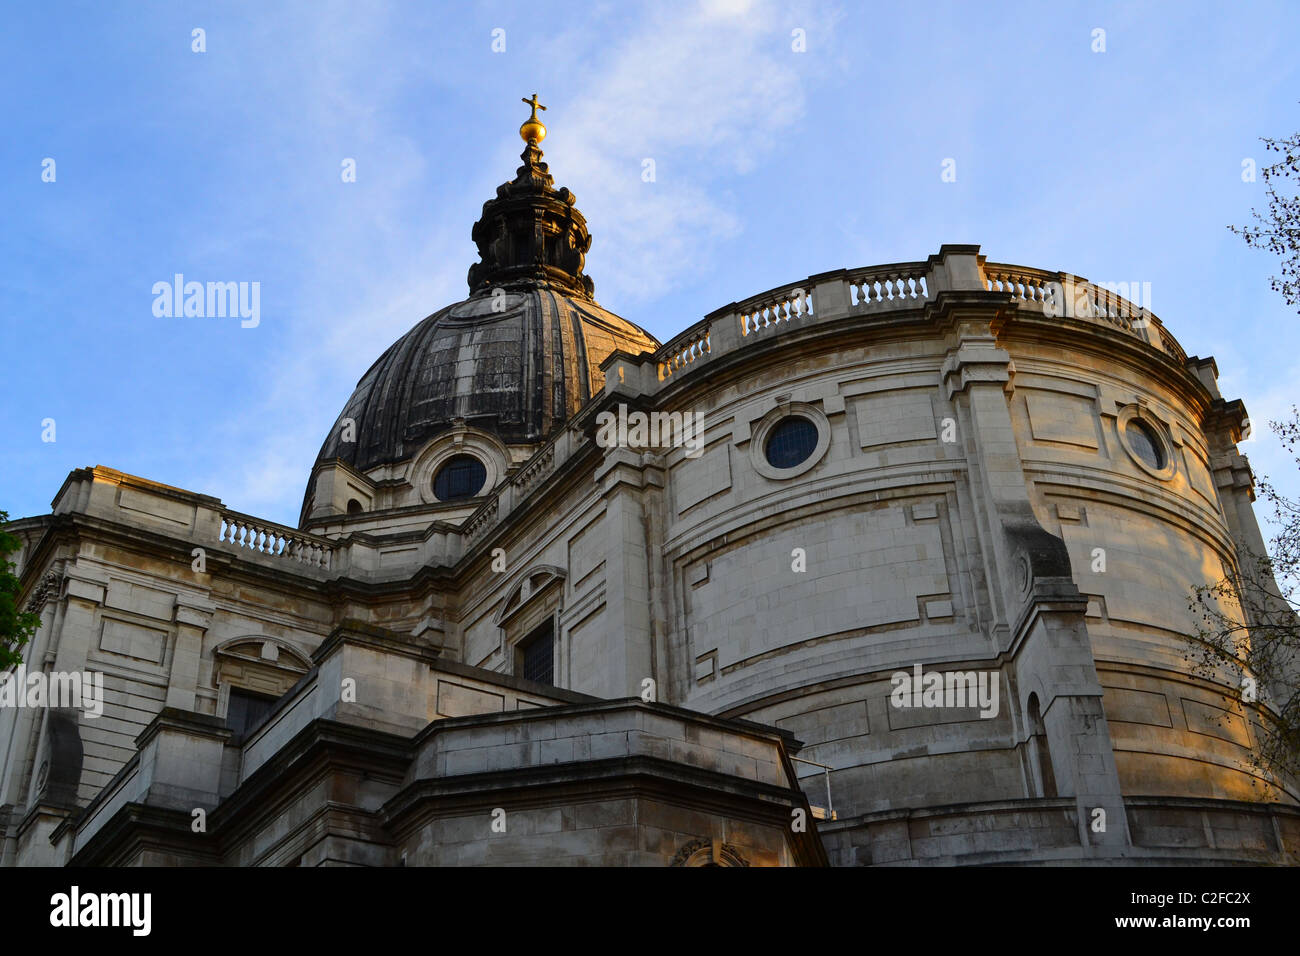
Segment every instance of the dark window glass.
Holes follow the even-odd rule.
[[[434,481],[434,494],[441,501],[447,501],[475,497],[486,482],[486,468],[476,457],[468,455],[457,455],[450,459],[438,472]]]
[[[363,511],[363,507],[357,499],[350,499],[347,505],[347,513],[350,515],[361,514]]]
[[[816,426],[806,418],[798,417],[790,417],[781,421],[771,432],[767,440],[765,448],[766,460],[775,468],[784,469],[794,467],[804,462],[812,455],[818,444],[818,432]]]
[[[236,737],[243,737],[265,717],[275,705],[277,698],[235,689],[231,689],[226,724],[234,733]]]
[[[1160,470],[1165,467],[1165,456],[1162,444],[1151,427],[1136,419],[1131,419],[1126,426],[1126,434],[1130,447],[1137,457],[1153,469]]]
[[[520,644],[521,666],[522,671],[521,676],[525,679],[547,684],[553,684],[553,620],[549,619]]]

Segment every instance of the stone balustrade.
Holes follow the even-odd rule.
[[[965,289],[1006,293],[1019,305],[1050,317],[1061,316],[1089,321],[1128,333],[1183,362],[1186,355],[1156,317],[1110,288],[1067,274],[1008,264],[977,263],[977,282],[962,281],[940,255],[924,261],[865,267],[820,275],[773,289],[719,310],[679,334],[654,354],[658,382],[665,382],[722,351],[744,347],[788,325],[792,320],[827,321],[853,315],[923,308],[943,291]],[[814,306],[824,298],[828,301],[820,311]],[[624,367],[622,383],[632,370]],[[964,252],[975,263],[978,257]]]
[[[219,541],[243,549],[247,549],[262,555],[291,561],[311,567],[329,570],[335,545],[331,541],[250,516],[227,510],[222,510]]]
[[[501,513],[501,490],[467,519],[463,526],[463,534],[466,541],[472,541],[493,524]]]
[[[737,309],[741,335],[746,336],[777,327],[799,317],[813,314],[812,286],[809,281],[781,287],[751,298],[740,304]]]
[[[523,466],[511,481],[519,493],[526,493],[529,487],[552,470],[555,458],[555,446],[552,441],[544,447]]]
[[[892,265],[867,267],[849,271],[846,277],[850,290],[852,304],[855,312],[877,311],[901,308],[914,308],[924,304],[929,297],[926,276],[928,265],[925,261]]]
[[[987,290],[1009,293],[1015,301],[1045,304],[1050,308],[1063,309],[1064,296],[1059,274],[1016,266],[996,264],[985,264],[984,271]]]
[[[656,353],[658,376],[661,381],[667,378],[710,353],[711,349],[710,331],[711,323],[706,319],[680,334]]]

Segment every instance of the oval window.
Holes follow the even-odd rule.
[[[1163,443],[1159,438],[1152,427],[1139,419],[1133,418],[1127,424],[1125,430],[1127,441],[1134,455],[1153,470],[1159,471],[1165,468],[1166,460]]]
[[[767,461],[772,467],[779,469],[787,469],[795,467],[806,461],[817,448],[819,436],[817,426],[807,418],[792,416],[783,420],[773,427],[766,441],[764,450]]]
[[[474,497],[479,493],[486,481],[486,468],[477,458],[470,455],[456,455],[447,461],[439,470],[434,479],[434,494],[441,502]]]

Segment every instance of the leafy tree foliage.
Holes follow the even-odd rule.
[[[35,634],[40,622],[38,614],[20,611],[18,604],[20,583],[14,572],[14,565],[6,558],[21,547],[21,542],[16,536],[4,530],[8,519],[8,513],[0,510],[0,673],[21,662],[20,648]]]

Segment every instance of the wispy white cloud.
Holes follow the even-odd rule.
[[[569,32],[565,41],[589,53],[585,91],[563,107],[563,148],[547,154],[558,183],[571,185],[599,237],[598,295],[625,303],[650,301],[707,268],[719,242],[739,231],[745,216],[727,202],[723,176],[751,174],[764,152],[802,114],[806,93],[796,54],[790,48],[789,8],[755,0],[650,7],[640,26],[609,45],[607,37]],[[296,37],[292,60],[268,66],[278,87],[308,63],[328,61],[329,69],[311,70],[317,88],[301,120],[321,142],[345,139],[358,153],[382,147],[386,161],[381,183],[367,182],[365,200],[345,217],[335,208],[317,210],[306,232],[315,242],[306,252],[311,280],[299,290],[294,329],[274,359],[275,386],[215,428],[241,453],[218,461],[201,483],[235,507],[293,523],[305,481],[321,440],[355,380],[384,349],[428,313],[464,296],[464,273],[473,259],[468,222],[438,221],[435,212],[415,224],[401,215],[431,166],[398,124],[411,121],[392,106],[419,77],[378,87],[358,83],[358,71],[372,69],[389,14],[380,13],[362,33],[339,45],[339,30],[353,30],[334,13],[323,16]],[[513,164],[483,174],[483,199],[513,171]],[[833,15],[823,11],[796,19],[813,33]],[[655,182],[642,181],[643,158],[655,159]]]
[[[555,166],[576,188],[584,214],[599,225],[599,247],[593,249],[593,262],[618,266],[593,270],[603,297],[633,303],[655,299],[673,286],[707,269],[720,241],[738,234],[748,216],[729,203],[725,176],[752,174],[760,158],[803,114],[807,92],[802,70],[806,60],[792,50],[791,21],[815,34],[837,16],[831,7],[791,18],[791,8],[757,0],[712,0],[683,7],[655,7],[640,29],[595,53],[584,92],[565,107],[563,146],[555,150]],[[653,161],[654,181],[646,182],[646,160]],[[694,161],[701,153],[710,157],[706,165]]]

